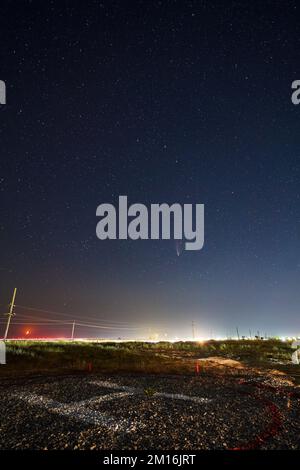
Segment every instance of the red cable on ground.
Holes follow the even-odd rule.
[[[270,437],[274,437],[279,431],[281,427],[282,423],[282,415],[280,411],[278,406],[273,403],[272,401],[265,398],[258,397],[255,393],[251,392],[243,391],[242,393],[246,394],[263,403],[268,410],[271,416],[271,423],[264,431],[259,434],[252,440],[245,444],[242,444],[228,450],[252,450],[256,449],[261,445],[267,441]],[[299,397],[299,395],[294,392],[283,392],[279,388],[264,384],[260,384],[248,382],[242,379],[240,382],[241,385],[250,385],[262,389],[266,389],[277,392],[284,395],[287,395],[289,400],[292,396]]]

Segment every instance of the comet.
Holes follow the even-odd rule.
[[[182,240],[176,240],[175,243],[176,253],[178,257],[179,257],[183,250],[182,247]]]

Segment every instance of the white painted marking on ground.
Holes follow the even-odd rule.
[[[133,387],[120,385],[112,382],[106,381],[96,380],[92,380],[94,381],[89,381],[89,384],[94,385],[105,388],[117,390],[121,390],[134,393],[135,392],[137,391],[137,388]]]
[[[208,403],[212,401],[213,400],[205,397],[203,397],[189,396],[181,394],[158,393],[157,392],[156,394],[155,392],[154,397],[163,397],[171,399],[187,401],[191,401],[200,404]]]
[[[24,401],[31,405],[43,407],[48,411],[89,424],[98,426],[101,425],[118,431],[122,430],[126,431],[128,424],[126,421],[117,420],[103,412],[96,411],[88,406],[110,401],[119,398],[129,397],[131,393],[125,392],[116,393],[102,396],[93,397],[93,398],[69,404],[64,403],[42,396],[28,392],[20,392],[15,394],[15,397]]]
[[[190,401],[201,404],[210,402],[213,400],[205,397],[190,396],[182,394],[176,394],[160,392],[157,392],[152,395],[155,397],[165,397],[165,398],[181,400],[186,401]],[[139,389],[134,387],[124,386],[119,385],[111,382],[103,381],[92,381],[91,384],[100,386],[101,387],[105,387],[113,389],[118,389],[126,391],[133,393],[143,393],[143,388]]]
[[[92,406],[102,403],[136,395],[143,396],[143,389],[139,388],[120,385],[109,381],[94,380],[87,383],[111,390],[119,390],[121,391],[98,396],[76,402],[68,403],[63,403],[25,390],[16,392],[14,396],[19,399],[26,402],[31,405],[43,407],[48,411],[91,425],[100,426],[104,426],[110,429],[118,432],[122,431],[127,433],[137,429],[137,427],[144,428],[145,424],[140,421],[138,422],[124,419],[118,420],[109,415],[105,412],[101,412],[93,409]],[[191,396],[186,395],[160,392],[153,393],[153,398],[164,398],[194,402],[198,404],[205,404],[214,400],[205,397]]]

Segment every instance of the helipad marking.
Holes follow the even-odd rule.
[[[136,392],[137,390],[137,388],[135,387],[125,386],[117,384],[112,382],[106,381],[96,380],[88,381],[90,382],[88,383],[92,385],[97,385],[97,386],[110,389],[127,391],[128,392]]]
[[[143,395],[143,389],[139,388],[120,385],[112,382],[98,380],[88,382],[89,384],[94,385],[111,390],[121,390],[121,391],[94,397],[69,404],[63,403],[31,392],[19,391],[14,394],[15,397],[35,406],[40,406],[51,412],[88,424],[99,426],[99,425],[107,427],[118,432],[122,431],[128,433],[137,428],[137,426],[146,427],[142,423],[131,420],[123,419],[118,420],[109,415],[105,412],[101,412],[88,407],[93,405],[136,395]],[[176,394],[160,392],[153,393],[153,398],[165,398],[178,400],[189,401],[199,404],[205,404],[214,400],[204,397],[190,396],[182,394]]]
[[[212,401],[212,399],[204,397],[192,396],[181,394],[177,394],[161,392],[155,392],[152,397],[163,397],[173,399],[186,401],[190,401],[201,404],[208,403]],[[131,387],[127,386],[122,386],[111,382],[105,381],[91,381],[90,384],[97,385],[101,387],[106,387],[114,389],[119,389],[136,394],[140,393],[144,393],[142,388]]]
[[[14,395],[17,396],[15,397],[35,406],[41,406],[48,411],[89,424],[98,426],[100,425],[108,427],[117,431],[122,430],[126,431],[128,427],[128,422],[120,420],[116,420],[104,412],[96,411],[92,409],[88,409],[89,405],[106,402],[119,398],[130,396],[130,392],[122,392],[95,397],[70,404],[62,403],[58,401],[51,399],[33,393],[21,392]]]
[[[190,401],[200,404],[208,403],[212,401],[213,400],[205,397],[203,397],[189,396],[181,394],[158,393],[157,393],[156,394],[155,392],[154,397],[163,397],[177,400]]]

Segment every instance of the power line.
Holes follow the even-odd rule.
[[[43,322],[41,321],[47,322],[58,323],[62,323],[71,322],[68,320],[60,320],[50,319],[44,318],[46,319],[41,318],[37,318],[32,316],[29,318],[25,316],[18,314],[18,317],[21,317],[21,320],[23,320],[29,323],[36,322],[36,321]],[[14,324],[16,324],[15,322]]]
[[[80,315],[84,315],[86,319],[87,318],[88,318],[92,320],[100,320],[106,322],[108,322],[109,321],[105,319],[88,316],[87,316],[84,314],[76,313],[78,314],[73,314],[73,316],[71,314],[49,310],[42,309],[40,308],[25,306],[20,305],[16,305],[16,307],[17,307],[29,310],[47,313],[58,315],[62,316],[74,317],[74,315],[78,316]],[[128,324],[128,322],[116,321],[111,321],[108,323],[124,323]]]
[[[76,327],[77,325],[81,326],[93,328],[98,328],[112,330],[112,329],[117,330],[133,330],[144,329],[141,327],[114,327],[106,326],[94,325],[78,322],[76,322]]]
[[[75,325],[86,328],[93,328],[109,330],[137,330],[142,329],[142,327],[130,326],[129,322],[121,322],[102,320],[100,320],[107,324],[92,323],[92,321],[78,321],[74,319],[74,314],[72,317],[73,321],[54,319],[44,318],[39,315],[32,315],[25,313],[18,313],[21,321],[14,322],[14,326],[19,326],[23,325],[32,326],[62,327],[72,325],[71,339],[74,339]],[[11,318],[15,313],[14,311],[15,307],[32,311],[61,316],[66,317],[71,317],[70,314],[32,307],[19,305],[14,304],[16,293],[16,287],[14,290],[12,301],[10,304],[10,309],[8,315],[8,319],[6,327],[4,339],[6,339],[8,334]],[[84,317],[89,320],[93,317]],[[0,321],[0,324],[5,323]],[[93,320],[97,320],[94,317]]]
[[[46,322],[14,322],[13,324],[14,326],[19,325],[25,325],[32,326],[39,325],[52,326],[65,325],[69,325],[73,323],[63,322],[59,323],[59,324],[51,322],[52,323]],[[0,322],[0,324],[5,324],[2,322]]]
[[[51,322],[57,324],[61,324],[61,323],[66,324],[70,324],[74,323],[67,319],[68,320],[57,320],[53,319],[53,320],[34,316],[30,316],[19,314],[17,315],[21,317],[21,320],[27,320],[27,324],[28,323],[32,324],[33,322],[40,321],[42,325],[43,320],[45,322]],[[122,325],[111,325],[107,324],[105,325],[100,325],[104,327],[105,327],[109,329],[121,329],[126,327]],[[142,327],[138,327],[134,326],[130,327],[129,326],[126,328],[131,329],[139,329]],[[88,326],[91,322],[85,322]],[[75,320],[76,324],[79,324],[77,320]],[[97,326],[100,326],[98,323]]]
[[[33,322],[29,321],[25,322],[14,322],[14,325],[43,325],[47,326],[52,325],[50,326],[69,325],[73,325],[74,322],[49,320],[48,321],[42,322]],[[112,330],[135,330],[142,329],[142,327],[125,327],[111,326],[107,326],[91,324],[86,323],[76,322],[76,327],[77,325],[79,326],[91,328],[96,328]],[[0,324],[4,324],[6,322],[0,322]]]
[[[49,310],[33,307],[25,306],[17,304],[16,303],[15,307],[40,312],[49,313],[55,315],[62,316],[66,316],[71,318],[74,319],[74,316],[83,316],[89,320],[93,321],[97,320],[102,322],[116,324],[125,324],[127,325],[131,323],[127,322],[119,321],[115,321],[113,320],[109,321],[105,319],[88,316],[84,314],[76,313],[78,314],[71,314]]]

